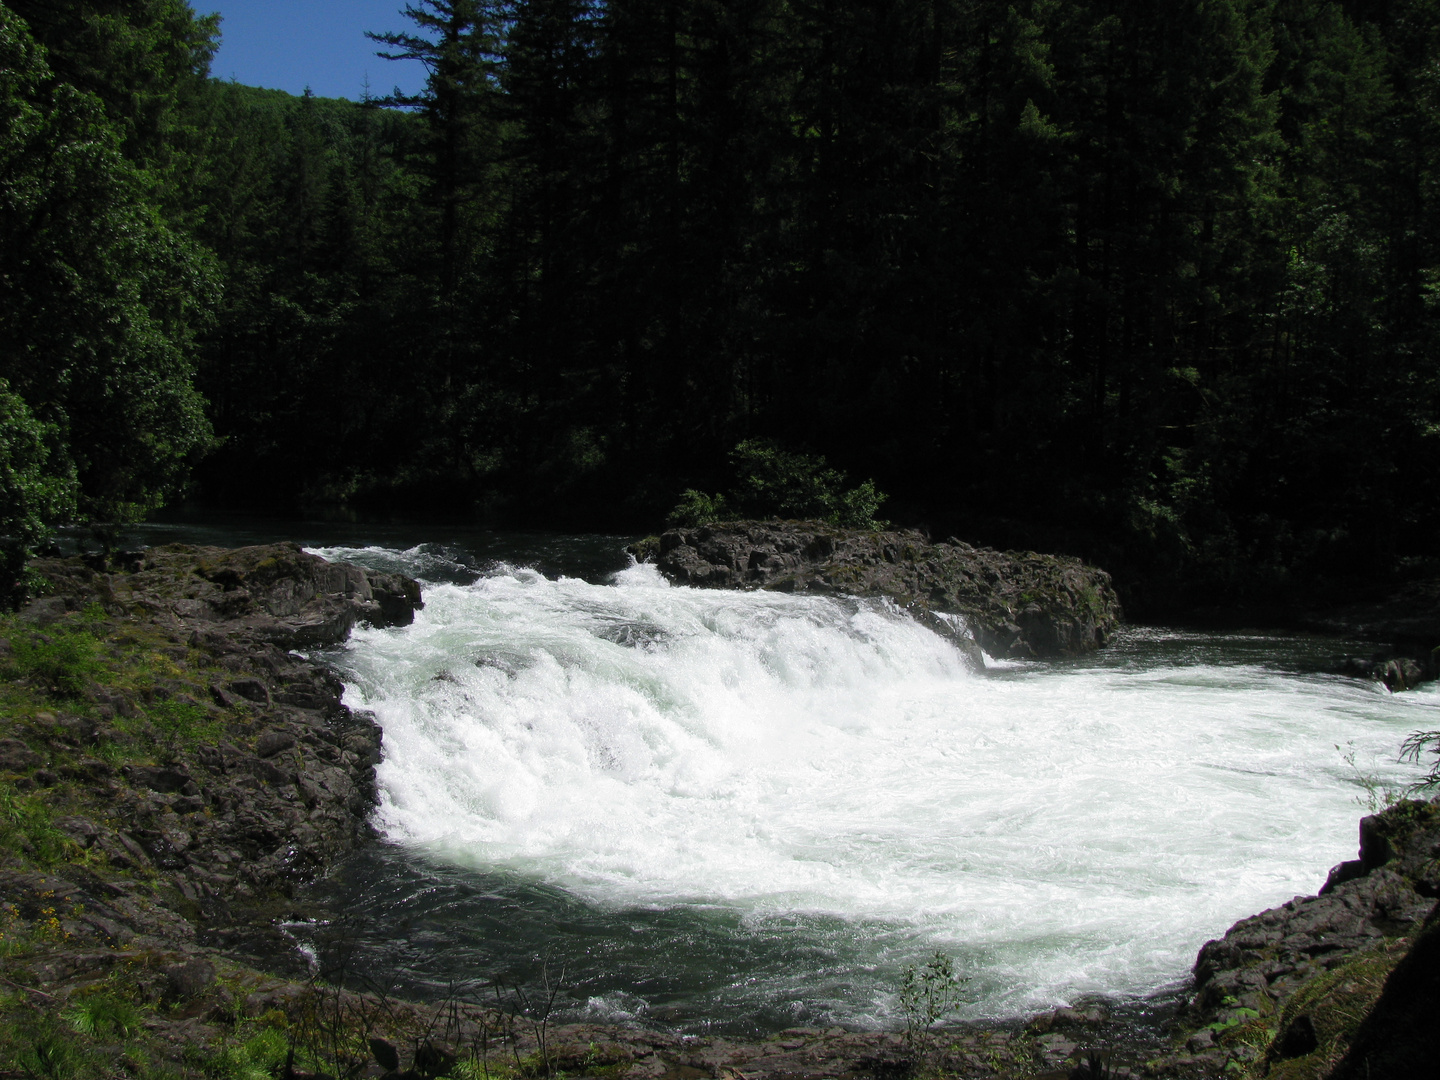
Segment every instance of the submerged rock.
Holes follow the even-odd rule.
[[[917,530],[879,532],[837,528],[819,522],[728,522],[665,532],[657,545],[633,549],[642,558],[653,553],[658,570],[673,582],[697,586],[891,597],[916,613],[962,615],[976,643],[992,656],[1006,658],[1049,657],[1082,654],[1103,646],[1121,622],[1120,605],[1108,574],[1075,558],[976,548],[955,538],[933,543]]]

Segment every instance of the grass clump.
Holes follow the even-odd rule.
[[[146,717],[159,734],[168,742],[193,747],[201,743],[218,741],[222,733],[222,725],[215,719],[211,717],[205,708],[193,702],[172,700],[161,700],[146,706]]]
[[[0,781],[0,848],[25,854],[38,865],[47,866],[66,858],[73,853],[75,846],[71,840],[52,825],[53,813],[43,794],[26,794],[8,782]]]
[[[216,1049],[194,1048],[188,1056],[191,1063],[212,1080],[272,1080],[290,1058],[292,1048],[285,1034],[273,1028],[263,1028],[248,1038]]]
[[[96,1074],[95,1064],[82,1039],[52,1016],[15,1026],[0,1048],[11,1070],[31,1080],[79,1080]]]
[[[101,1039],[108,1038],[129,1039],[141,1030],[143,1017],[139,1009],[127,999],[113,993],[103,992],[83,997],[64,1012],[63,1017],[78,1034]]]

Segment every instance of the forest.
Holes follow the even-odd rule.
[[[0,529],[10,582],[59,524],[134,521],[181,500],[246,510],[475,521],[505,527],[654,532],[685,494],[733,491],[756,452],[858,488],[884,519],[982,543],[1076,553],[1111,569],[1137,615],[1211,604],[1259,605],[1402,575],[1432,554],[1440,512],[1440,2],[1425,0],[412,0],[409,33],[376,37],[379,54],[425,62],[426,90],[338,101],[245,87],[209,77],[221,23],[182,0],[3,0],[0,18]]]

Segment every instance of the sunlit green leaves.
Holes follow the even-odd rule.
[[[58,482],[77,477],[79,511],[95,519],[135,519],[156,507],[180,487],[195,457],[212,439],[202,400],[192,386],[194,334],[214,300],[213,272],[204,251],[165,221],[157,192],[158,176],[125,159],[124,134],[95,95],[54,79],[41,50],[12,11],[0,6],[0,54],[8,60],[0,88],[0,114],[9,118],[0,142],[0,231],[7,239],[0,256],[0,374],[59,445],[45,461]]]

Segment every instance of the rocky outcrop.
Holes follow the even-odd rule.
[[[1233,1059],[1244,1063],[1258,1058],[1254,1044],[1219,1037],[1242,1034],[1247,1027],[1273,1034],[1264,1056],[1268,1064],[1342,1052],[1347,1034],[1334,1028],[1325,1008],[1325,994],[1351,996],[1336,1007],[1356,1024],[1373,1001],[1385,974],[1403,957],[1440,897],[1440,802],[1405,801],[1361,821],[1359,858],[1336,866],[1317,895],[1300,897],[1234,924],[1222,939],[1210,941],[1200,950],[1194,970],[1196,986],[1190,1006],[1191,1026],[1198,1028],[1188,1047],[1217,1070]]]
[[[664,532],[653,552],[658,569],[672,581],[687,585],[890,597],[915,612],[962,615],[979,646],[994,657],[1052,657],[1081,654],[1103,646],[1121,622],[1120,606],[1108,574],[1073,558],[975,548],[955,538],[933,543],[919,532],[847,530],[815,522],[735,522]]]
[[[217,629],[229,636],[296,648],[342,643],[357,622],[380,626],[409,625],[421,603],[419,584],[411,579],[326,560],[307,553],[296,543],[281,543],[235,549],[173,545],[127,554],[116,560],[49,559],[32,562],[31,568],[51,583],[50,595],[31,604],[30,613],[42,621],[76,605],[99,601],[109,615],[143,618],[200,633]]]

